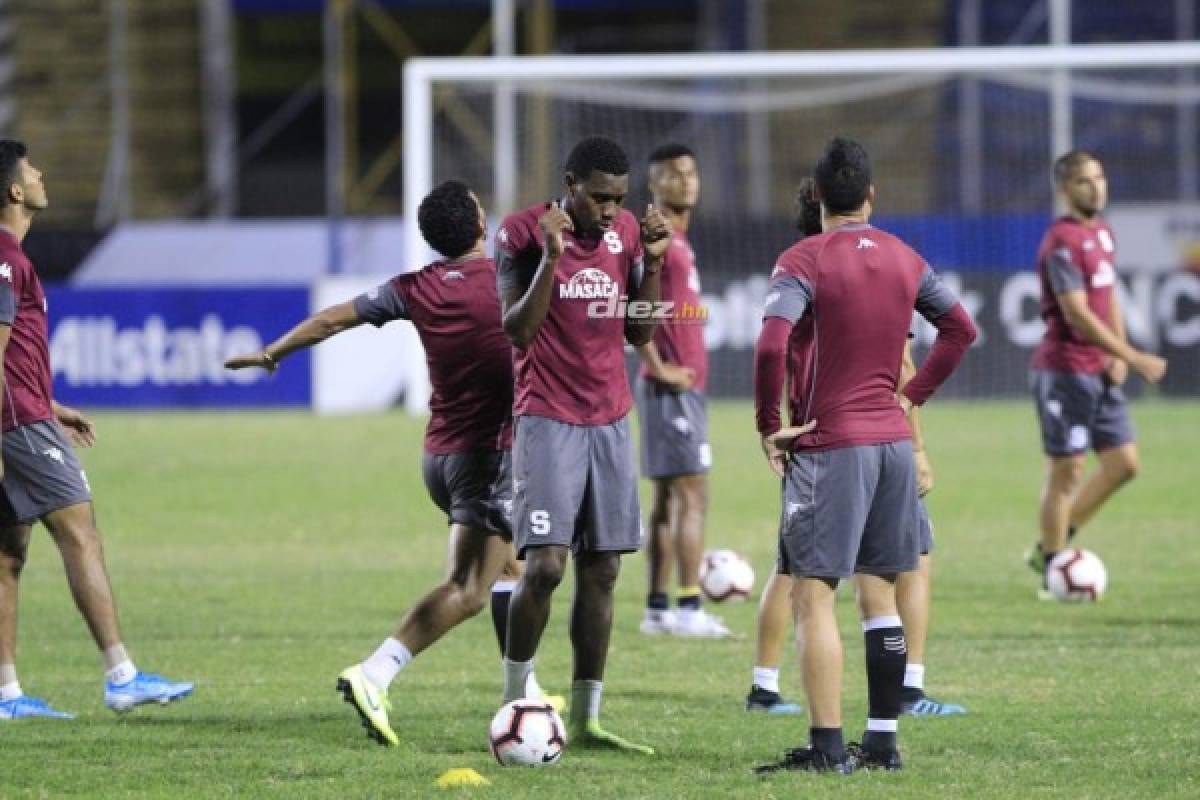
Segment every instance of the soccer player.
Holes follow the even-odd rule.
[[[788,751],[781,762],[759,768],[849,772],[857,768],[901,768],[895,733],[906,661],[906,644],[894,587],[897,575],[917,568],[920,538],[915,469],[907,411],[926,400],[955,368],[975,336],[974,326],[959,302],[918,255],[898,239],[868,224],[874,193],[867,154],[860,144],[839,137],[830,143],[814,169],[826,232],[800,241],[782,254],[772,275],[755,356],[756,422],[770,467],[783,481],[783,512],[779,541],[780,571],[791,574],[801,666],[811,721],[809,745]],[[857,595],[865,636],[869,713],[862,745],[845,746],[842,736],[841,693],[842,647],[833,610],[837,582],[857,574]],[[900,365],[914,307],[940,331],[930,357],[897,396]],[[791,427],[781,428],[778,400],[789,376]]]
[[[1131,367],[1150,383],[1161,381],[1168,364],[1161,357],[1134,349],[1126,339],[1116,282],[1114,237],[1102,214],[1107,202],[1107,182],[1100,159],[1085,150],[1073,150],[1058,158],[1053,169],[1056,192],[1067,212],[1050,226],[1039,247],[1037,268],[1042,291],[1041,312],[1047,330],[1032,357],[1030,380],[1048,466],[1040,504],[1041,541],[1028,553],[1027,563],[1044,577],[1045,567],[1114,492],[1137,474],[1138,454],[1122,386]],[[1099,468],[1084,481],[1087,450],[1095,450]]]
[[[921,529],[919,566],[917,570],[899,574],[896,583],[897,603],[908,646],[908,656],[902,692],[904,713],[916,716],[939,716],[961,714],[967,710],[961,705],[937,701],[924,694],[924,659],[931,595],[932,526],[923,499],[919,504]],[[759,605],[755,664],[752,675],[752,685],[746,699],[746,710],[782,714],[802,713],[802,706],[785,701],[779,691],[779,663],[790,620],[792,577],[776,571],[770,576]],[[804,237],[822,233],[820,203],[813,178],[805,177],[801,182],[797,196],[798,227]],[[933,472],[924,445],[918,410],[914,407],[909,413],[918,493],[923,498],[933,487]],[[906,344],[900,372],[900,389],[904,387],[916,372],[910,346]]]
[[[418,600],[371,656],[339,674],[337,687],[358,712],[369,735],[383,745],[398,745],[398,738],[390,725],[388,689],[401,669],[455,626],[481,612],[491,592],[497,613],[506,611],[507,597],[491,589],[504,572],[514,577],[510,528],[511,492],[510,469],[512,386],[512,352],[500,322],[494,261],[484,254],[487,233],[484,213],[474,193],[461,181],[446,181],[424,198],[417,213],[423,238],[444,257],[416,271],[401,274],[372,291],[316,313],[259,352],[231,358],[225,365],[232,370],[253,367],[274,371],[286,356],[367,322],[377,327],[398,319],[412,321],[424,347],[431,380],[430,418],[425,435],[422,472],[430,497],[448,518],[451,547],[448,577]],[[503,654],[507,614],[492,614]],[[543,696],[531,672],[526,689],[531,696]],[[562,698],[546,698],[561,707]]]
[[[33,523],[42,521],[60,551],[73,598],[101,652],[106,669],[103,703],[113,711],[124,712],[144,703],[170,703],[192,694],[194,684],[171,681],[136,668],[124,643],[94,515],[90,488],[71,443],[87,448],[95,442],[95,426],[81,412],[54,402],[47,339],[46,299],[37,273],[20,246],[37,213],[49,206],[41,172],[30,163],[24,143],[0,139],[0,186],[4,190],[0,212],[0,352],[3,356],[4,383],[0,386],[0,413],[3,429],[0,493],[0,720],[28,717],[72,718],[71,714],[53,709],[45,700],[22,693],[15,666],[19,577],[26,560]]]
[[[687,233],[701,185],[694,153],[682,144],[669,144],[658,147],[649,157],[649,187],[654,203],[672,227],[671,242],[665,254],[660,281],[662,301],[674,303],[674,317],[660,323],[651,341],[637,349],[643,361],[637,388],[637,403],[640,423],[642,475],[654,481],[654,505],[649,517],[649,543],[647,555],[648,589],[646,612],[640,627],[642,633],[717,638],[731,633],[718,618],[702,610],[699,571],[704,549],[704,524],[708,497],[707,474],[711,464],[705,391],[707,361],[699,278]],[[679,585],[676,612],[669,609],[668,590],[672,568],[677,569]]]
[[[599,727],[599,710],[612,621],[613,592],[622,553],[635,551],[642,544],[636,467],[628,418],[632,400],[622,352],[626,340],[636,347],[646,344],[654,333],[653,312],[660,295],[660,270],[670,239],[670,224],[650,205],[640,221],[622,207],[629,186],[629,163],[620,145],[604,137],[588,137],[574,145],[565,165],[564,197],[508,216],[496,234],[498,282],[505,328],[515,346],[516,378],[514,453],[514,538],[527,566],[511,600],[504,682],[504,702],[525,696],[527,679],[550,612],[552,594],[562,579],[569,549],[574,557],[576,584],[570,619],[574,664],[568,727],[572,744],[610,747],[650,754],[653,749],[627,741]]]

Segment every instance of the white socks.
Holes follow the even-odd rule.
[[[529,685],[533,670],[534,661],[511,661],[506,656],[503,660],[504,683],[503,703],[507,704],[511,701],[529,696]],[[536,679],[532,684],[536,686]]]
[[[503,579],[494,582],[491,592],[512,592],[515,588],[517,584],[517,580]]]
[[[121,686],[129,683],[137,676],[137,669],[131,660],[127,659],[109,668],[106,672],[106,679],[108,683],[114,686]]]
[[[22,696],[23,692],[18,682],[15,665],[8,664],[0,665],[0,702],[4,702],[15,699]]]
[[[903,683],[903,687],[923,690],[924,686],[924,677],[925,669],[923,665],[910,663],[906,666]]]
[[[598,720],[603,686],[602,681],[588,680],[578,680],[573,682],[571,690],[571,698],[569,710],[569,725],[573,727],[582,725],[589,721]]]
[[[394,638],[387,638],[371,656],[361,663],[361,668],[365,677],[376,687],[386,690],[399,672],[414,658],[406,645]]]
[[[779,693],[779,668],[761,667],[755,666],[753,669],[753,677],[752,684],[769,691]]]

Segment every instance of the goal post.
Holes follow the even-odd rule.
[[[645,201],[643,160],[650,149],[668,139],[680,139],[700,153],[703,186],[695,233],[702,277],[716,273],[724,293],[709,324],[710,349],[734,348],[715,355],[716,386],[745,386],[746,341],[757,328],[757,300],[770,259],[793,238],[786,220],[794,179],[810,167],[823,142],[838,132],[862,139],[872,154],[880,193],[878,218],[914,244],[938,269],[963,270],[965,294],[977,293],[996,326],[1005,326],[1009,347],[987,357],[963,394],[982,396],[1013,394],[1038,322],[1030,306],[1028,274],[1040,232],[1051,212],[1050,163],[1075,144],[1102,152],[1111,177],[1113,202],[1181,208],[1200,226],[1200,199],[1187,167],[1196,163],[1196,110],[1200,103],[1200,42],[1155,43],[878,50],[411,59],[404,67],[404,186],[405,268],[416,268],[433,257],[418,232],[417,206],[434,184],[451,177],[464,179],[480,192],[491,221],[560,190],[562,161],[571,143],[586,133],[612,134],[628,151],[634,167],[630,204]],[[1171,338],[1162,315],[1168,307],[1186,317],[1193,304],[1189,279],[1151,285],[1126,277],[1131,334],[1151,348]],[[1191,330],[1189,317],[1176,320],[1178,330]]]

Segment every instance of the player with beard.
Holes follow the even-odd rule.
[[[1127,341],[1116,284],[1114,236],[1102,214],[1107,204],[1107,182],[1101,161],[1088,151],[1074,150],[1056,160],[1053,171],[1056,193],[1067,211],[1050,226],[1039,247],[1037,268],[1041,289],[1041,313],[1047,328],[1032,358],[1030,379],[1047,465],[1040,506],[1041,539],[1027,555],[1027,564],[1044,578],[1047,564],[1118,489],[1134,477],[1138,469],[1138,452],[1122,386],[1131,367],[1150,383],[1158,383],[1168,367],[1163,358],[1134,349]],[[1084,480],[1088,449],[1095,450],[1099,468]]]

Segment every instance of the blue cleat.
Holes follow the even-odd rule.
[[[44,699],[24,695],[7,701],[0,702],[0,720],[39,717],[61,719],[75,719],[73,714],[56,710],[50,707]]]
[[[803,713],[803,707],[795,703],[785,701],[778,692],[774,692],[763,688],[757,685],[753,685],[746,698],[745,709],[749,711],[757,711],[775,715],[791,715]]]
[[[923,695],[918,699],[911,702],[905,702],[903,706],[903,713],[912,716],[945,716],[966,714],[967,710],[961,705],[949,703],[942,703]]]
[[[172,682],[156,674],[138,672],[132,680],[125,684],[117,685],[106,682],[105,688],[104,703],[110,709],[119,713],[126,712],[139,705],[151,703],[167,704],[184,698],[192,694],[195,684],[188,682]]]

